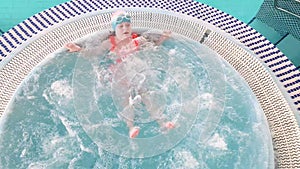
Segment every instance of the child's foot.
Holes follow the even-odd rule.
[[[134,127],[132,128],[131,128],[129,132],[129,136],[130,138],[134,138],[139,134],[140,128],[138,127]]]
[[[160,129],[161,133],[165,134],[171,129],[175,128],[175,124],[173,122],[169,121],[164,123],[163,123]]]
[[[164,127],[168,129],[172,129],[175,128],[175,124],[173,122],[169,121],[165,123],[164,126]]]

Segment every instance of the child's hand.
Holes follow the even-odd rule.
[[[169,38],[170,37],[172,32],[169,30],[164,30],[162,36]]]
[[[81,50],[81,47],[73,43],[67,43],[65,46],[65,48],[67,48],[69,52],[77,52]]]
[[[171,35],[171,31],[169,30],[165,30],[164,32],[163,30],[163,34],[159,37],[161,38],[156,42],[156,45],[161,45],[165,40],[169,39]]]

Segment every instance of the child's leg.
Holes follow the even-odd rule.
[[[135,113],[134,115],[134,110],[133,106],[128,104],[123,110],[120,114],[121,114],[121,115],[124,119],[126,123],[128,128],[129,128],[129,136],[130,138],[134,138],[138,135],[140,130],[139,127],[135,126],[134,125],[134,119]]]
[[[119,70],[114,74],[113,88],[115,99],[115,103],[117,103],[123,110],[119,113],[122,117],[126,123],[128,128],[129,128],[129,134],[130,138],[132,138],[136,137],[139,133],[139,127],[135,126],[134,125],[134,120],[135,116],[134,111],[134,105],[139,103],[141,99],[139,95],[137,93],[134,87],[130,82],[130,78],[128,75],[126,70],[121,66]]]
[[[122,117],[122,119],[123,117],[129,129],[134,127],[134,111],[132,107],[133,106],[129,106],[129,105],[125,107],[120,113]]]
[[[167,122],[165,122],[165,118],[163,117],[163,113],[165,104],[165,100],[164,95],[158,92],[148,92],[148,93],[143,95],[142,100],[144,104],[145,104],[147,109],[150,114],[151,118],[157,121],[157,122],[161,128],[174,128],[174,123],[169,121]]]

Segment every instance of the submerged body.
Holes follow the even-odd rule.
[[[143,71],[130,81],[138,86],[142,82],[138,92],[143,98],[143,93],[158,88],[152,96],[162,104],[165,104],[164,113],[168,121],[175,121],[176,127],[165,134],[160,131],[156,121],[145,123],[139,123],[139,117],[141,122],[149,120],[147,116],[140,117],[138,103],[133,100],[135,111],[135,122],[141,129],[137,139],[128,139],[128,130],[122,118],[117,117],[117,113],[124,109],[118,104],[127,99],[118,97],[116,88],[120,85],[113,77],[107,88],[97,79],[98,72],[94,68],[90,58],[82,57],[80,53],[58,53],[48,62],[35,69],[20,87],[5,114],[5,122],[1,123],[0,150],[0,168],[105,168],[164,168],[168,169],[181,168],[216,168],[229,169],[250,168],[274,169],[272,142],[267,122],[256,98],[244,79],[225,61],[209,48],[194,41],[189,43],[176,35],[171,40],[155,49],[146,50],[142,49],[121,62],[113,75],[121,75],[123,69],[132,70],[127,64],[138,62],[140,67],[131,66],[138,70],[148,64],[147,71]],[[111,63],[107,52],[102,56],[98,56],[98,61],[103,61],[102,65],[95,63],[100,67],[106,70]],[[193,107],[191,103],[194,98],[200,98]],[[88,36],[85,41],[98,38],[94,36]],[[187,105],[186,110],[180,105]],[[150,114],[145,110],[145,116]],[[133,90],[133,96],[137,96]],[[161,94],[166,95],[163,99]]]
[[[102,52],[109,50],[112,54],[116,56],[113,61],[114,63],[109,66],[109,71],[114,73],[120,64],[130,58],[134,53],[138,51],[143,44],[147,42],[146,38],[137,34],[132,33],[131,21],[131,17],[127,13],[123,11],[116,11],[112,16],[112,27],[114,31],[114,34],[109,36],[109,38],[101,43]],[[139,88],[130,84],[131,78],[126,78],[122,79],[124,75],[120,76],[119,79],[114,75],[117,81],[121,79],[122,83],[119,83],[123,85],[118,87],[120,93],[124,93],[125,98],[122,104],[123,109],[120,113],[124,118],[129,129],[129,138],[135,138],[139,134],[140,128],[134,125],[134,106],[142,102],[146,105],[148,111],[153,119],[157,120],[157,121],[161,128],[165,128],[170,129],[175,127],[174,123],[170,121],[165,122],[161,116],[163,113],[159,104],[154,104],[156,102],[152,96],[157,95],[150,92],[146,93],[141,93]],[[69,43],[64,46],[71,52],[78,52],[84,50],[78,45],[74,43]],[[163,34],[157,42],[155,42],[155,45],[160,45],[164,41],[170,37],[171,31],[164,31]],[[134,66],[141,66],[142,64],[138,65],[139,63],[135,61],[130,64],[123,64],[126,65],[132,65],[126,68],[127,72],[122,72],[126,74],[125,75],[135,69]],[[145,79],[138,82],[141,86]],[[135,94],[132,94],[134,90]]]

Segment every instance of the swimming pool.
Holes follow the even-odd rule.
[[[232,68],[213,51],[203,45],[184,39],[178,35],[173,38],[160,47],[149,46],[131,56],[119,66],[113,76],[109,72],[110,56],[81,56],[77,53],[57,52],[49,60],[35,68],[31,74],[23,83],[12,100],[13,104],[6,111],[7,116],[2,128],[0,149],[10,160],[1,160],[2,168],[11,168],[15,165],[19,168],[39,168],[43,167],[56,168],[71,166],[75,168],[88,168],[93,165],[102,168],[210,168],[246,168],[250,166],[254,168],[274,168],[273,148],[270,134],[267,123],[258,102],[245,82]],[[125,108],[121,103],[127,95],[126,88],[122,87],[124,78],[129,81],[131,88],[138,85],[148,92],[142,96],[149,95],[152,104],[163,108],[163,116],[170,120],[175,122],[176,128],[170,131],[162,131],[155,121],[150,117],[142,104],[135,106],[135,121],[141,128],[141,134],[136,139],[129,139],[127,127],[121,117],[129,114],[117,114]],[[91,41],[103,36],[99,35],[88,36],[84,41]],[[143,82],[136,80],[139,76],[144,76]],[[261,158],[247,158],[251,156]],[[83,159],[89,159],[88,163]]]
[[[25,66],[20,69],[25,69],[31,72],[29,76],[24,72],[25,79],[14,98],[22,104],[17,104],[5,112],[13,111],[15,113],[5,113],[2,119],[2,129],[10,126],[8,121],[24,119],[21,127],[32,132],[19,131],[22,135],[15,144],[22,145],[18,150],[9,157],[3,158],[9,164],[31,165],[31,167],[49,166],[56,167],[71,166],[75,167],[81,165],[87,168],[98,167],[145,167],[154,165],[158,168],[173,167],[194,168],[200,167],[207,168],[237,168],[253,164],[259,166],[274,167],[272,149],[269,132],[262,111],[266,115],[276,143],[277,132],[272,126],[277,124],[275,119],[271,124],[274,109],[269,113],[268,96],[261,94],[267,88],[268,94],[273,97],[272,92],[268,90],[269,86],[273,84],[265,65],[261,67],[259,60],[251,50],[228,34],[205,21],[215,9],[193,2],[189,3],[202,9],[203,13],[198,13],[204,20],[196,20],[186,15],[163,10],[155,12],[151,12],[146,9],[134,8],[128,8],[135,20],[133,24],[137,27],[162,30],[166,28],[172,30],[178,37],[172,42],[168,41],[156,54],[154,50],[150,52],[162,59],[174,59],[176,64],[169,64],[169,60],[163,64],[159,61],[150,64],[157,64],[141,72],[152,79],[146,82],[156,86],[155,91],[163,93],[162,101],[164,106],[166,115],[179,115],[171,118],[181,124],[173,130],[165,134],[161,134],[156,125],[143,114],[139,120],[144,126],[140,137],[133,141],[126,137],[127,132],[120,118],[111,115],[119,109],[114,92],[116,89],[112,83],[107,90],[102,90],[103,85],[96,83],[97,74],[90,62],[73,54],[62,54],[63,50],[48,57],[65,43],[95,32],[109,29],[109,14],[112,10],[98,11],[85,16],[82,15],[57,25],[53,31],[47,31],[35,37],[31,44],[22,51],[30,52],[32,60],[21,60],[26,63],[30,62],[32,68]],[[160,146],[156,151],[144,145],[149,138],[160,139],[169,144]],[[189,111],[175,111],[184,109],[184,102],[190,104],[196,98],[196,108]],[[280,93],[277,102],[282,106],[288,106],[280,112],[289,112],[291,108],[282,100]],[[264,77],[269,84],[257,84],[258,78]],[[248,158],[249,153],[263,157],[255,160]],[[20,52],[6,64],[14,63],[14,58],[25,54]],[[31,116],[40,120],[34,122],[23,116]],[[39,50],[41,42],[48,43],[44,49]],[[86,29],[81,30],[75,29],[79,25],[85,25]],[[149,53],[139,53],[141,58],[149,56]],[[191,83],[185,84],[182,79],[190,78]],[[35,156],[30,154],[35,150],[41,154]],[[51,36],[58,38],[57,42],[51,41]],[[258,76],[249,80],[251,73]],[[106,91],[104,96],[95,91]],[[259,129],[266,131],[260,136]],[[26,107],[26,114],[16,110],[24,110]],[[107,133],[113,133],[113,137],[108,137]],[[33,99],[41,100],[36,102],[29,102]],[[112,112],[107,115],[98,112]],[[172,89],[169,93],[162,89]],[[116,105],[113,109],[106,105]],[[255,144],[247,139],[255,139]],[[290,165],[280,161],[280,165]],[[253,71],[252,66],[261,72]],[[111,145],[117,142],[120,147]],[[106,99],[90,100],[102,97]],[[272,100],[272,104],[276,106],[276,101]],[[153,78],[154,73],[160,78]],[[6,108],[7,104],[3,104],[2,109]],[[85,158],[92,161],[83,162]],[[175,25],[169,24],[169,22],[178,23]],[[180,4],[187,7],[186,2]],[[159,86],[167,83],[167,87]],[[251,100],[252,104],[248,104],[247,100]],[[89,103],[89,107],[81,106]],[[30,123],[39,127],[31,127]],[[194,28],[187,30],[182,27]],[[36,68],[37,64],[44,66]],[[103,130],[93,130],[98,127]],[[2,134],[9,138],[9,134]],[[6,139],[3,143],[10,143]],[[99,118],[102,123],[99,127]],[[216,18],[215,22],[221,24]],[[289,118],[295,117],[287,114]],[[47,140],[48,136],[53,141]],[[227,44],[226,48],[221,44]],[[75,85],[87,82],[83,85]],[[17,123],[11,123],[12,127]],[[275,149],[281,150],[275,145]],[[32,158],[31,163],[28,157]],[[196,43],[195,40],[203,44]]]

